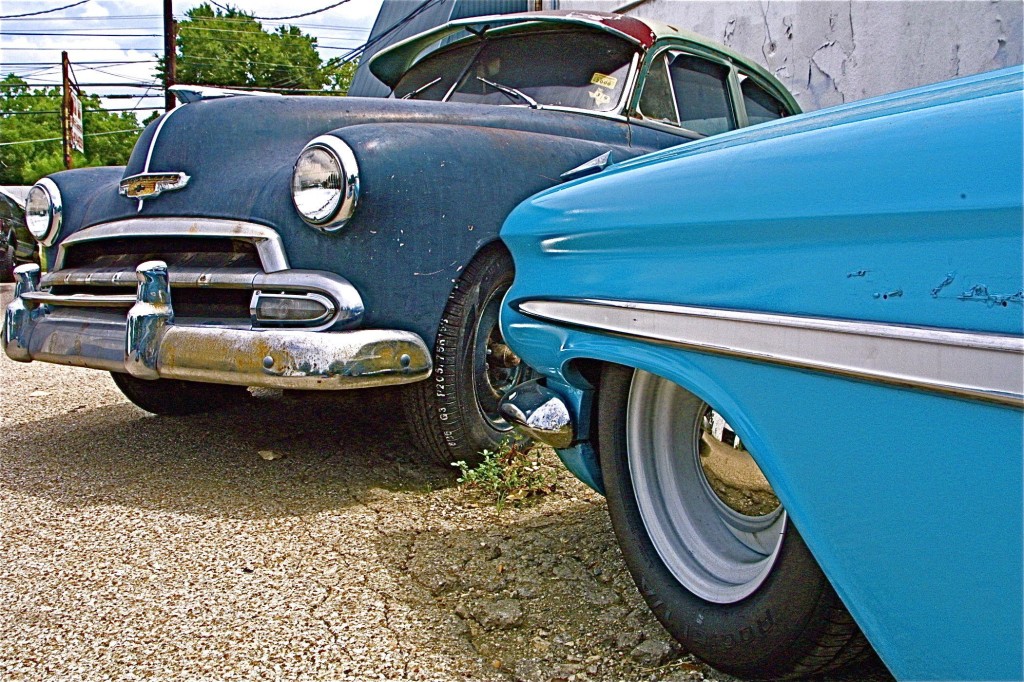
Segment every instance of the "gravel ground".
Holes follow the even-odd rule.
[[[649,614],[625,571],[611,533],[603,499],[563,473],[556,492],[530,508],[498,510],[467,498],[448,474],[423,464],[386,395],[371,393],[315,397],[265,392],[225,413],[174,419],[150,416],[126,402],[105,373],[41,364],[21,365],[0,354],[0,554],[5,558],[0,587],[0,679],[368,680],[732,680],[685,655]],[[883,670],[851,672],[844,680],[890,680]]]

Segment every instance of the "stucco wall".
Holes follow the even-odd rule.
[[[730,1],[646,0],[625,13],[658,20],[709,37],[759,61],[784,82],[805,111],[1021,63],[1024,4],[1017,0],[922,1],[862,0],[849,2],[817,1]],[[559,0],[560,9],[613,9],[625,5],[625,0],[601,1]]]

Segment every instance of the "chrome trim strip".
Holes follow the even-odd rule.
[[[46,292],[26,292],[20,296],[25,301],[40,305],[53,305],[73,307],[129,307],[135,303],[137,297],[133,294],[115,295],[94,295],[77,293],[68,295],[53,294]]]
[[[142,172],[144,174],[150,172],[150,166],[156,144],[163,127],[172,115],[182,107],[178,107],[166,112],[159,122],[150,143]],[[137,212],[141,212],[144,205],[144,198],[137,198]]]
[[[689,349],[833,373],[845,376],[919,388],[1015,406],[1024,406],[1024,337],[937,329],[872,322],[865,322],[663,304],[594,299],[531,300],[513,303],[522,314],[542,320],[576,326],[650,342],[664,343]]]
[[[257,268],[199,268],[174,266],[169,268],[169,279],[172,286],[179,288],[251,288],[254,280],[264,272]],[[121,286],[134,288],[137,284],[136,271],[132,269],[108,267],[110,268],[70,268],[48,273],[41,278],[41,287],[64,286]]]
[[[159,122],[152,138],[150,144],[142,171],[142,173],[148,173],[150,170],[150,166],[156,143],[162,130],[162,129],[171,116],[181,108],[179,107],[166,112]]]
[[[275,230],[259,224],[233,220],[202,218],[134,218],[121,221],[96,225],[79,231],[64,239],[59,246],[53,269],[60,270],[63,266],[67,246],[84,242],[110,238],[133,237],[215,237],[244,239],[255,243],[264,271],[269,273],[289,269],[288,261],[281,238]]]

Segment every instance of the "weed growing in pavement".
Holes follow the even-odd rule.
[[[493,451],[486,449],[481,451],[482,461],[475,468],[462,461],[451,463],[461,471],[458,480],[464,490],[492,498],[500,511],[506,503],[519,505],[533,501],[538,497],[554,492],[557,476],[554,468],[543,460],[542,453],[538,446],[525,442],[506,439]]]

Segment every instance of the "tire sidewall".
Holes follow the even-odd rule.
[[[788,520],[782,546],[771,572],[753,594],[732,604],[720,604],[707,601],[687,590],[673,575],[661,559],[647,533],[636,499],[626,449],[626,408],[633,369],[620,366],[609,366],[602,375],[597,406],[597,442],[611,521],[629,571],[642,595],[662,625],[690,651],[719,669],[743,676],[772,677],[776,671],[780,674],[801,656],[799,643],[806,639],[808,622],[813,621],[824,591],[831,588],[800,536]]]
[[[516,437],[513,429],[500,430],[491,425],[481,412],[477,399],[474,357],[478,343],[478,323],[486,307],[497,294],[499,299],[511,285],[514,277],[514,267],[510,256],[502,249],[493,247],[482,251],[466,269],[451,294],[438,330],[434,356],[433,394],[439,426],[445,445],[454,458],[472,463],[479,460],[480,449],[498,446],[503,440]]]

